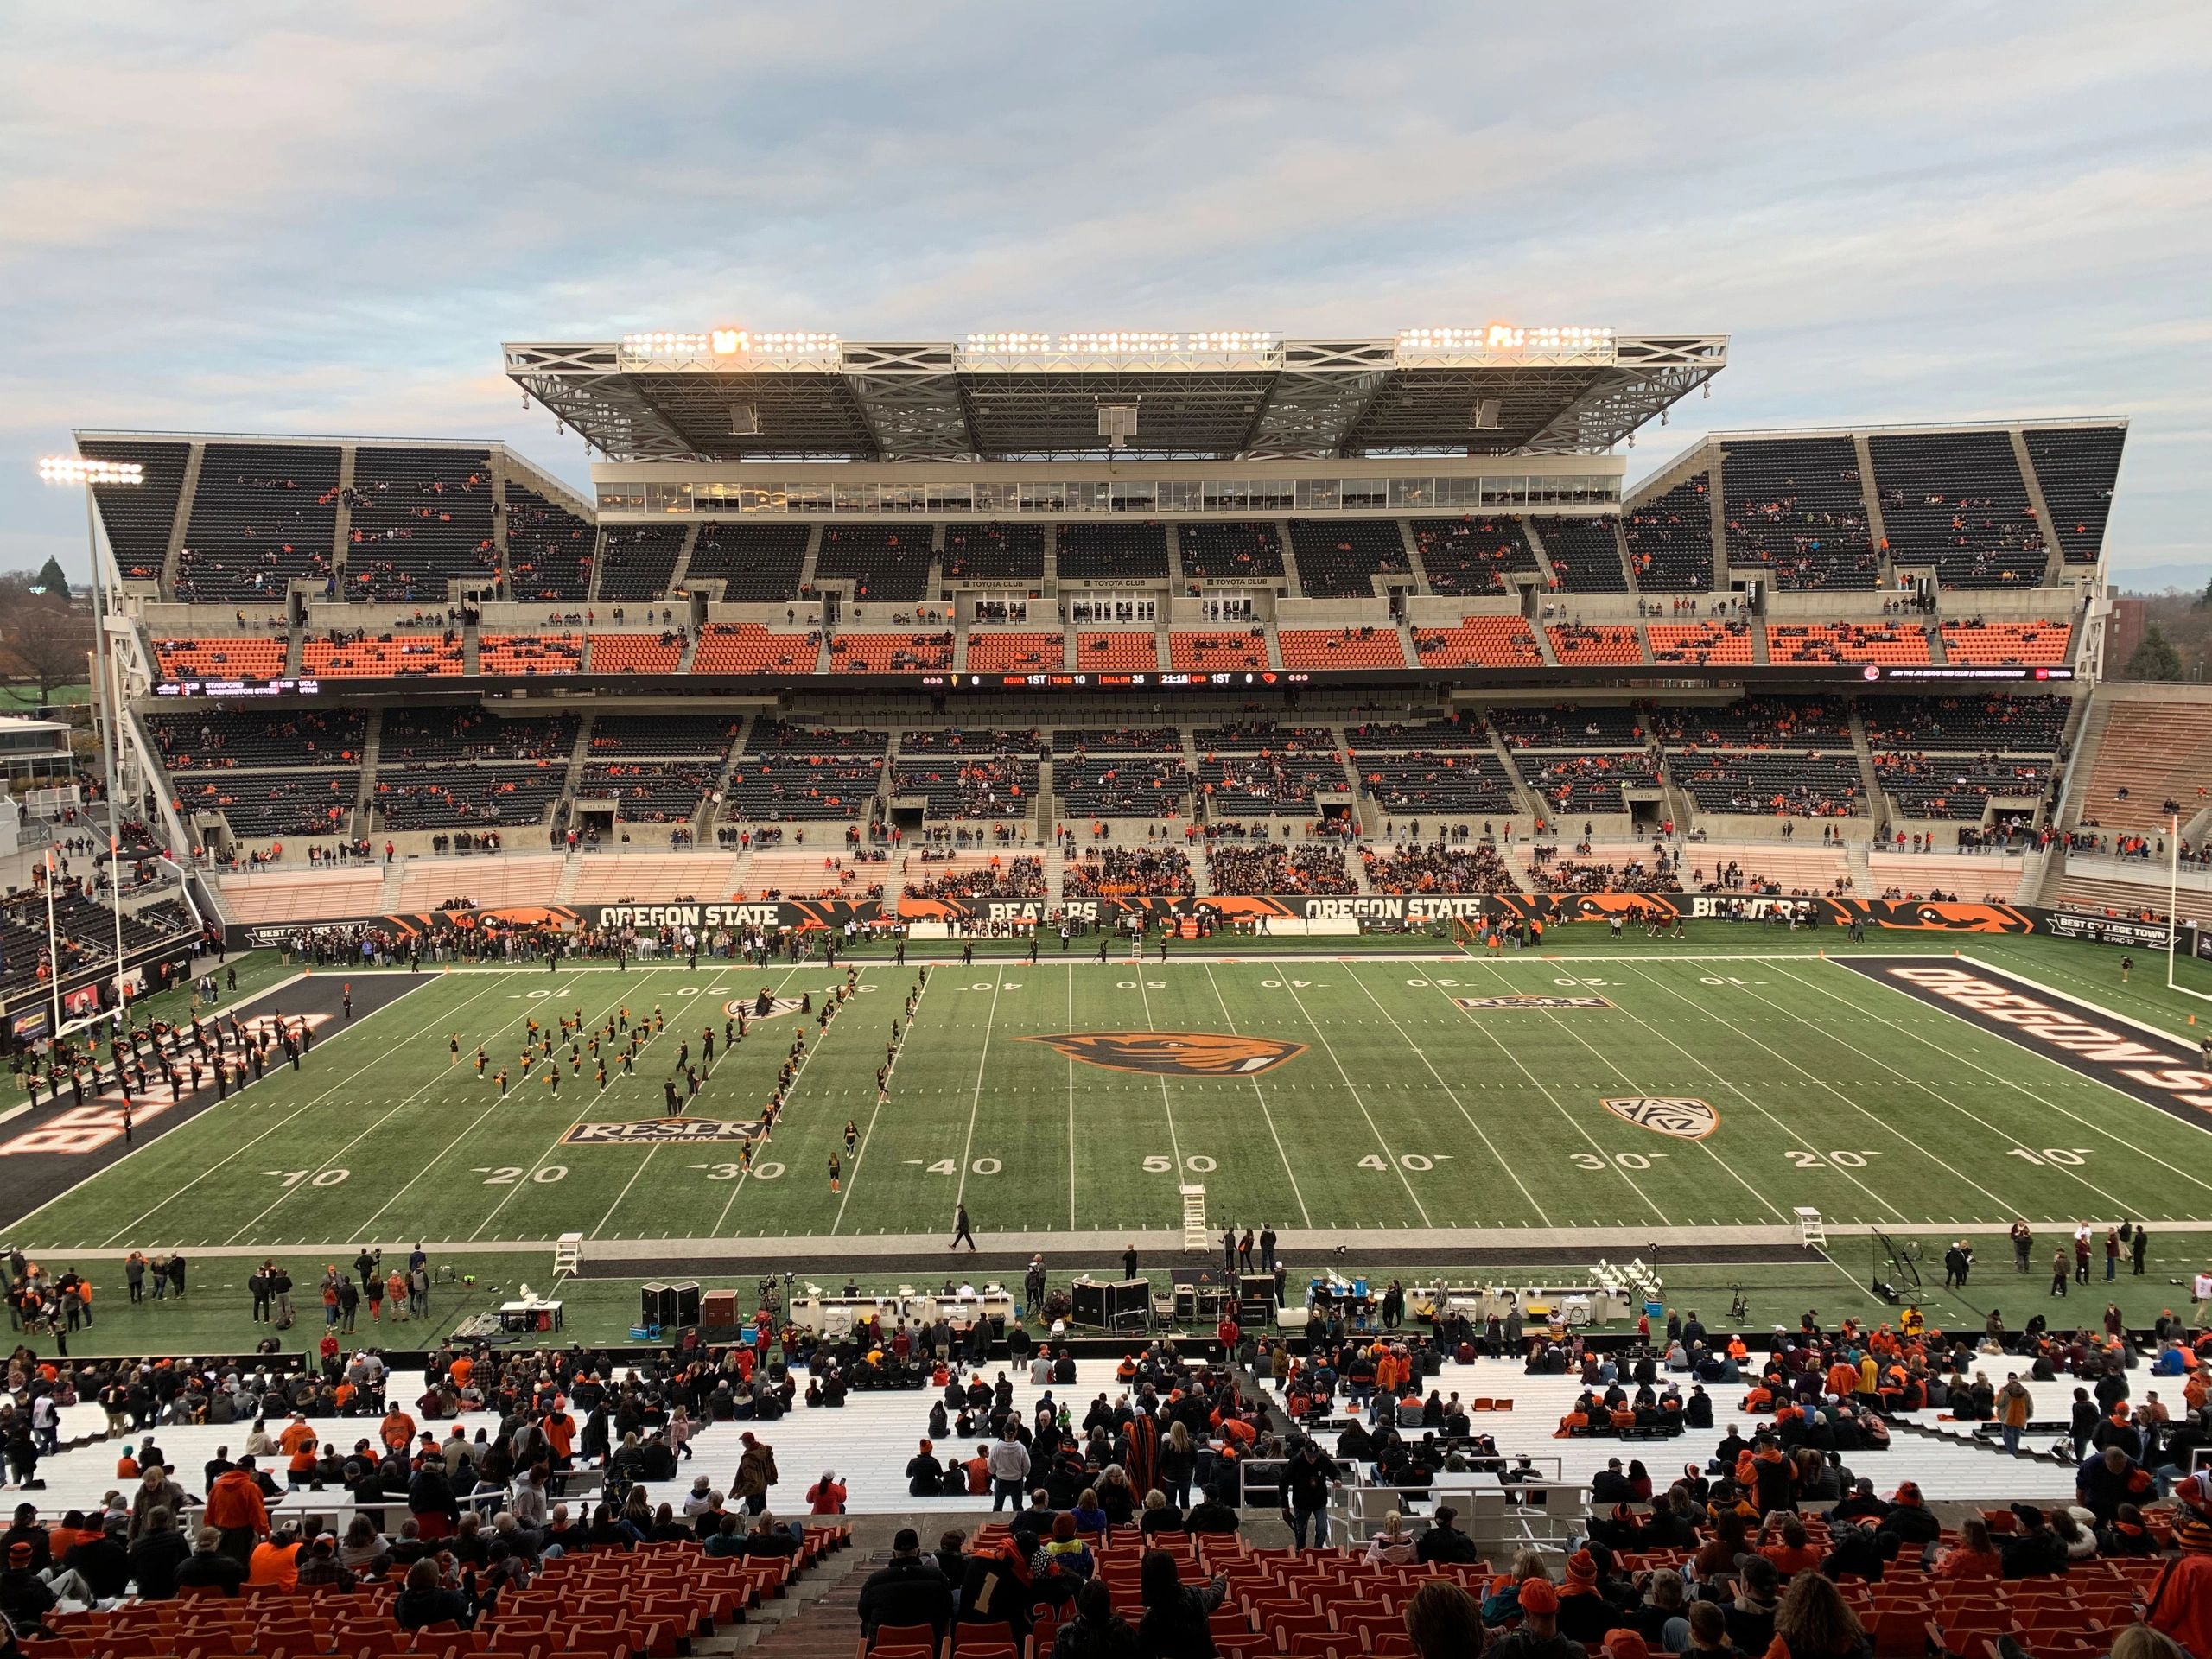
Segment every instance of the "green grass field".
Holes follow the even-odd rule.
[[[986,958],[932,969],[880,1111],[873,1080],[917,969],[867,958],[858,994],[811,1049],[773,1138],[741,1172],[736,1143],[564,1145],[575,1125],[656,1118],[679,1042],[762,989],[820,999],[843,968],[455,972],[424,976],[399,1001],[327,1033],[308,1060],[139,1147],[10,1229],[15,1242],[41,1250],[546,1241],[571,1230],[598,1241],[943,1234],[963,1200],[983,1236],[1178,1229],[1184,1182],[1204,1184],[1212,1224],[1344,1230],[1364,1249],[1395,1230],[1779,1226],[1811,1205],[1833,1224],[1880,1224],[1902,1230],[2139,1217],[2155,1224],[2212,1217],[2212,1147],[2201,1129],[1837,965],[1771,930],[1708,925],[1687,946],[1612,945],[1592,928],[1558,958],[1397,960],[1306,953],[1275,962]],[[467,1061],[478,1042],[513,1073],[526,1020],[581,1009],[588,1028],[626,1002],[634,1017],[660,1007],[669,1029],[602,1092],[564,1067],[557,1096],[531,1071],[504,1098]],[[2179,1035],[2205,1004],[2164,991],[2146,967],[2123,989],[2113,952],[2045,941],[1970,940],[1968,953]],[[753,1120],[802,1016],[762,1020],[735,1053],[718,1058],[690,1116]],[[1703,1101],[1719,1117],[1704,1139],[1680,1140],[1620,1118],[1600,1103],[1656,1096]],[[1606,1007],[1468,1009],[1461,997],[1602,997]],[[1250,1064],[1196,1076],[1149,1071],[1164,1032],[1202,1039],[1166,1051],[1170,1065]],[[852,1119],[861,1141],[833,1194],[826,1166]],[[1046,1038],[1118,1033],[1071,1052]],[[1948,957],[1954,939],[1916,943]]]

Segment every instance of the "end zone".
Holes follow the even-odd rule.
[[[2193,1045],[2133,1020],[1970,957],[1885,957],[1852,954],[1829,960],[2199,1128],[2212,1134],[2212,1072]]]

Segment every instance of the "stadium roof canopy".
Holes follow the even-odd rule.
[[[507,375],[610,460],[687,461],[787,458],[877,461],[1132,458],[1196,460],[1605,452],[1717,374],[1726,362],[1726,335],[1617,335],[1608,329],[1491,327],[1403,331],[1391,338],[1285,340],[1266,333],[976,334],[953,341],[859,343],[822,334],[759,334],[734,329],[629,335],[607,342],[505,344]]]

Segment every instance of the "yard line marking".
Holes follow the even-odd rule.
[[[1908,1145],[1949,1173],[1953,1178],[1993,1201],[2001,1215],[2020,1213],[2018,1206],[1975,1181],[1946,1160],[1922,1145],[1903,1129],[1872,1113],[1827,1080],[1738,1027],[1733,1027],[1743,1039],[1806,1077],[1877,1126],[1879,1129]],[[1762,996],[1745,986],[1745,992],[1784,1016],[1834,1042],[1848,1046],[1848,1039],[1834,1032],[1821,1033],[1815,1021],[1796,1015],[1784,1005]],[[1963,1115],[1972,1116],[1954,1103],[1945,1102]],[[1892,1067],[1885,1067],[1903,1078],[1906,1075]],[[1853,1052],[1868,1058],[1875,1058],[1854,1047]]]
[[[1426,1229],[1433,1224],[1407,1177],[1397,1152],[1382,1135],[1349,1074],[1319,1023],[1307,1013],[1294,985],[1287,976],[1281,981],[1308,1025],[1313,1027],[1381,1147],[1392,1170],[1395,1173]]]
[[[365,1236],[370,1230],[372,1224],[378,1220],[408,1191],[486,1121],[499,1108],[500,1102],[495,1094],[491,1103],[442,1148],[426,1161],[363,1223],[353,1230]],[[595,1028],[605,1014],[622,1004],[619,998],[594,1014],[591,1024]],[[557,1071],[559,1063],[556,1057],[553,1064]]]
[[[1424,1065],[1452,1099],[1459,1112],[1529,1203],[1544,1225],[1552,1225],[1550,1218],[1510,1162],[1498,1149],[1422,1049],[1408,1035],[1359,976],[1355,966],[1351,977],[1413,1052],[1421,1057]]]
[[[2115,1130],[2103,1127],[2093,1119],[2082,1116],[2067,1108],[2044,1097],[2031,1088],[1981,1065],[1944,1044],[1907,1030],[1906,1034],[1925,1046],[1937,1048],[1950,1057],[1959,1060],[2001,1085],[2021,1094],[2051,1110],[2056,1112],[2085,1128],[2116,1142],[2125,1148],[2158,1164],[2170,1173],[2193,1185],[2212,1192],[2212,1185],[2168,1162],[2164,1159],[2128,1140]],[[1812,981],[1801,981],[1808,985],[1836,1000],[1845,1002],[1846,1006],[1863,1010],[1868,1017],[1901,1030],[1907,1029],[1903,1023],[1891,1019],[1850,999],[1844,998]],[[1945,1024],[1965,1025],[1970,1029],[2009,1043],[2011,1039],[1996,1032],[1989,1032],[1967,1021],[1955,1020],[1955,1016],[1945,1015]],[[2113,1091],[2139,1106],[2143,1106],[2146,1103],[2115,1088]],[[1880,986],[1879,982],[1869,980],[1878,988],[1887,988]],[[2094,1188],[2101,1192],[2101,1196],[2110,1198],[2112,1195]],[[2103,1079],[2089,1077],[2089,1081],[2102,1083]],[[2088,1077],[2088,1073],[2075,1073],[2074,1075]],[[2050,1166],[2063,1170],[2065,1166]],[[2028,1048],[2027,1052],[2034,1053],[2037,1052]],[[2177,1056],[2175,1064],[2182,1064]],[[2024,1048],[2025,1045],[2013,1045]],[[1866,976],[1856,976],[1863,979]],[[2155,1027],[2145,1027],[2154,1031]]]
[[[713,1230],[715,1236],[721,1234],[741,1192],[751,1177],[753,1172],[747,1167],[732,1185],[730,1194],[718,1217]],[[823,1046],[818,1040],[804,1056],[794,1071],[790,1090],[786,1095],[786,1109],[793,1103],[800,1078]],[[773,989],[779,994],[787,987],[790,980],[801,971],[817,965],[810,963],[799,963],[788,968]],[[827,1032],[820,1033],[826,1039]]]
[[[1281,1141],[1276,1125],[1256,1075],[1249,1079],[1274,1145],[1282,1161],[1304,1224],[1309,1230],[1313,1224],[1294,1169]],[[1215,975],[1211,963],[1205,964],[1206,974],[1232,1035],[1239,1035]]]
[[[148,1211],[103,1241],[100,1248],[111,1246],[118,1239],[132,1233],[149,1217],[154,1215],[197,1185],[249,1151],[269,1135],[275,1133],[370,1071],[385,1063],[385,1056],[380,1051],[376,1059],[350,1073],[329,1089],[313,1097],[225,1157],[218,1160],[186,1182]],[[390,1002],[363,1015],[360,1022],[341,1027],[339,1037],[359,1029],[378,1014],[398,1006],[407,993],[404,993]],[[453,1011],[456,1014],[464,1007],[489,994],[493,987],[487,986],[485,989],[474,994]],[[147,1145],[149,1148],[166,1136],[150,1138]],[[191,1121],[195,1123],[202,1121],[213,1114],[204,1113]],[[118,1160],[118,1165],[108,1166],[111,1169],[128,1160]],[[189,1123],[179,1128],[190,1128]],[[58,1196],[67,1197],[67,1192]]]
[[[971,1102],[971,1111],[961,1161],[956,1193],[955,1219],[964,1200],[964,1186],[972,1147],[973,1135],[980,1109],[980,1101],[989,1041],[1003,979],[1004,965],[1001,962],[995,975],[991,1002],[979,1052],[977,1071]]]
[[[442,1082],[451,1082],[450,1067],[438,1071],[426,1083],[393,1103],[366,1127],[330,1154],[314,1161],[327,1167],[353,1147],[368,1138],[381,1126]],[[283,1190],[276,1199],[224,1240],[226,1246],[238,1243],[239,1237],[310,1183],[302,1182],[299,1185]],[[525,1011],[519,1020],[510,1021],[498,1028],[502,1031],[531,1017]],[[562,990],[570,988],[563,984]]]
[[[838,1231],[853,1189],[857,1184],[857,1176],[865,1160],[867,1151],[882,1105],[880,1098],[873,1108],[865,1129],[830,1230],[832,1236]],[[897,1052],[891,1058],[886,1079],[886,1093],[892,1079],[895,1077],[897,1065],[906,1051],[906,1043],[912,1038],[923,1000],[926,995],[927,982],[925,979],[916,995],[914,1015],[906,1021]]]
[[[1166,1074],[1160,1074],[1158,1080],[1170,1139],[1176,1178],[1179,1186],[1185,1173],[1177,1134]],[[1148,990],[1146,984],[1144,965],[1140,958],[1136,967],[1136,981],[1143,1001],[1147,1030],[1157,1030],[1150,1007]]]
[[[1640,1026],[1707,1071],[1713,1079],[1732,1091],[1802,1150],[1819,1155],[1809,1141],[1775,1116],[1747,1091],[1705,1058],[1681,1044],[1624,1006],[1617,1005],[1617,1011],[1625,1014]],[[1826,1166],[1859,1188],[1895,1222],[1904,1225],[1908,1220],[1904,1212],[1843,1166],[1831,1163]],[[1652,984],[1714,1022],[1726,1025],[1741,1035],[1749,1035],[1732,1021],[1718,1015],[1688,998],[1656,975],[1632,969]],[[1715,1152],[1713,1156],[1734,1172]],[[1787,1219],[1776,1211],[1777,1219]]]
[[[1623,1179],[1664,1226],[1673,1224],[1666,1214],[1635,1179],[1632,1174],[1608,1156],[1582,1123],[1490,1027],[1477,1020],[1470,1011],[1460,1007],[1446,988],[1436,985],[1433,979],[1428,982],[1467,1023],[1481,1033],[1546,1096],[1606,1166]]]
[[[1066,1061],[1067,1082],[1067,1102],[1069,1122],[1070,1228],[1073,1231],[1077,1226],[1077,1132],[1075,1106],[1075,1062],[1071,1055]],[[1072,1033],[1076,1028],[1074,1008],[1074,963],[1067,963],[1067,1027]]]

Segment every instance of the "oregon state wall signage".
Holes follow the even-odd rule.
[[[322,927],[374,927],[405,942],[442,931],[467,932],[489,926],[633,929],[641,934],[741,935],[757,931],[867,929],[918,923],[1055,927],[1060,916],[1111,925],[1138,916],[1151,920],[1206,915],[1221,926],[1264,933],[1275,922],[1306,921],[1411,926],[1459,921],[1642,923],[1712,920],[1773,922],[1792,917],[1802,925],[1971,934],[2044,934],[2145,948],[2163,948],[2165,930],[2152,924],[1987,902],[1672,893],[1488,894],[1225,895],[1202,897],[1116,896],[1071,899],[1057,909],[1042,899],[823,899],[576,906],[522,906],[232,925],[226,935],[231,948],[279,947],[302,932]]]

